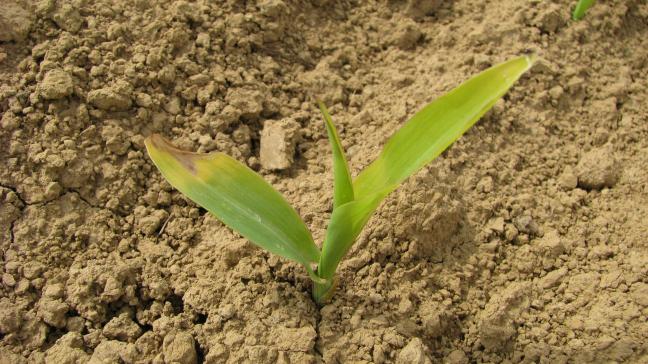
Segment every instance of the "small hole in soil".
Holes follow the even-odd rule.
[[[194,321],[195,324],[204,324],[206,321],[208,316],[204,314],[200,313],[197,313],[196,315],[196,319]]]
[[[170,302],[173,308],[173,311],[176,315],[184,312],[184,303],[182,298],[183,297],[173,294],[167,298],[167,301]]]
[[[46,346],[51,346],[66,333],[67,333],[67,330],[66,330],[50,327],[50,330],[46,337]]]

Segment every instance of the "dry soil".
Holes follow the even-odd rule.
[[[535,1],[332,1],[2,0],[0,4],[0,259],[0,363],[591,363],[648,363],[648,4],[643,0],[598,1],[582,22],[569,19],[573,0]],[[143,138],[158,132],[188,150],[226,152],[258,171],[289,199],[321,242],[330,213],[332,181],[330,151],[323,123],[313,100],[318,97],[329,105],[355,174],[375,157],[387,138],[422,106],[488,66],[527,52],[538,53],[540,62],[472,129],[439,158],[409,180],[384,202],[341,266],[338,292],[327,306],[319,307],[310,298],[310,282],[302,267],[262,251],[235,234],[166,184],[145,153]]]

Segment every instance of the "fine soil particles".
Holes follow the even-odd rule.
[[[597,1],[581,22],[570,19],[576,0],[527,1],[353,0],[170,1],[159,0],[1,0],[0,13],[0,363],[419,363],[648,363],[648,3],[643,0]],[[338,269],[339,287],[329,303],[319,307],[311,297],[311,282],[302,266],[258,249],[171,187],[149,160],[142,141],[157,132],[185,150],[225,152],[257,171],[289,200],[321,244],[332,208],[332,159],[317,99],[328,105],[348,156],[353,176],[371,162],[390,135],[420,108],[487,67],[530,52],[538,55],[537,64],[468,132],[436,160],[410,178],[382,204]]]

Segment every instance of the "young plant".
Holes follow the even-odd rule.
[[[495,66],[475,76],[423,108],[399,129],[386,144],[377,159],[352,179],[339,136],[324,104],[319,103],[333,152],[334,197],[333,211],[320,252],[309,231],[297,213],[279,193],[259,175],[240,162],[220,152],[201,154],[179,150],[159,135],[151,135],[145,142],[149,156],[170,184],[213,214],[225,224],[255,244],[273,253],[302,264],[314,283],[312,294],[316,302],[323,304],[333,293],[337,282],[336,269],[373,213],[384,199],[406,179],[438,156],[466,131],[505,94],[518,78],[532,66],[535,57],[523,56]]]
[[[594,4],[595,0],[579,0],[572,14],[572,19],[575,20],[581,20],[585,15],[585,14],[590,7]]]

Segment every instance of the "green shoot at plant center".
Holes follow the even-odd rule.
[[[278,255],[302,264],[313,282],[313,298],[322,305],[333,295],[337,281],[337,268],[374,212],[385,198],[410,176],[435,159],[492,107],[534,63],[534,56],[522,56],[494,66],[475,76],[424,107],[400,128],[389,140],[378,157],[354,178],[352,177],[339,135],[325,106],[319,103],[333,154],[334,197],[332,214],[321,249],[316,245],[307,227],[297,213],[277,191],[259,175],[248,167],[223,153],[198,154],[179,150],[159,135],[151,135],[145,142],[149,156],[171,185],[214,215],[226,225],[258,246]]]

